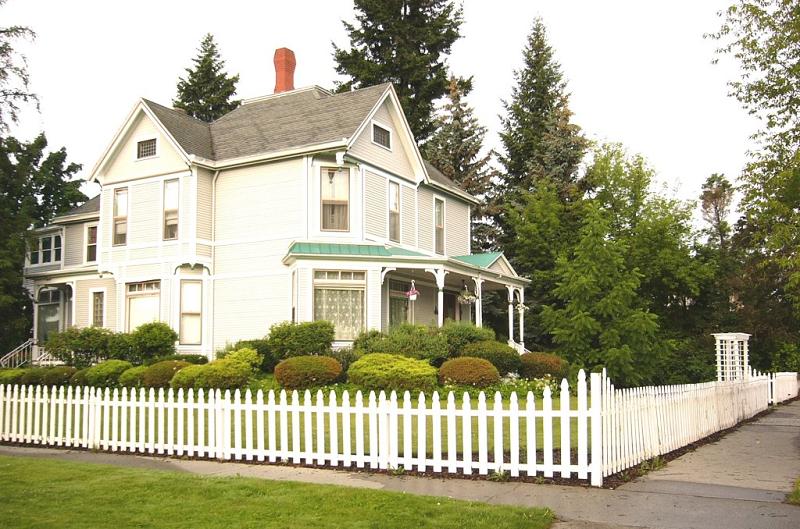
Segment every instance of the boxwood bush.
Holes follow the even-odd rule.
[[[9,369],[0,369],[0,384],[4,384],[9,385],[18,384],[23,375],[25,374],[26,370],[21,368],[13,368]]]
[[[207,355],[197,354],[174,354],[172,355],[166,355],[146,360],[142,365],[148,366],[159,362],[171,360],[179,360],[194,364],[205,364],[209,361]]]
[[[437,380],[437,370],[426,361],[410,358],[402,355],[382,353],[372,353],[363,356],[351,365],[348,371],[348,381],[367,390],[424,391],[429,392],[435,388]]]
[[[541,378],[546,375],[550,375],[560,382],[562,378],[568,377],[569,373],[569,365],[567,361],[556,355],[547,353],[534,352],[532,353],[526,353],[520,356],[521,364],[520,375],[526,378]]]
[[[448,346],[446,337],[439,332],[438,328],[421,325],[402,324],[392,328],[387,334],[371,332],[366,335],[362,335],[357,338],[355,344],[364,353],[381,353],[398,354],[412,358],[428,360],[433,365],[440,365],[448,356]]]
[[[42,378],[42,384],[49,386],[57,386],[68,385],[73,375],[77,372],[76,368],[68,366],[55,366],[47,369]]]
[[[268,343],[274,355],[279,359],[283,359],[295,356],[314,355],[323,355],[329,353],[335,336],[333,323],[325,321],[315,321],[298,323],[284,322],[275,324],[270,328]]]
[[[72,376],[69,381],[70,385],[75,386],[88,386],[87,373],[90,368],[84,368],[76,371]]]
[[[122,360],[107,360],[107,361],[97,364],[87,369],[85,373],[85,380],[88,385],[96,387],[117,387],[118,385],[120,376],[123,372],[132,367],[132,363]]]
[[[333,383],[342,374],[342,365],[335,359],[328,356],[312,356],[308,355],[292,357],[282,361],[275,367],[275,378],[280,385],[287,389],[305,389]]]
[[[179,339],[177,334],[168,324],[161,322],[153,322],[139,325],[131,334],[131,339],[137,360],[142,362],[148,359],[175,354],[175,342]]]
[[[240,362],[232,362],[227,359],[222,359],[203,365],[190,365],[176,372],[169,384],[174,389],[210,389],[231,390],[245,388],[252,374],[252,369]]]
[[[25,385],[38,385],[43,384],[44,379],[47,369],[39,367],[35,367],[26,369],[24,374],[20,377],[19,383]]]
[[[170,387],[170,383],[175,374],[182,369],[188,366],[193,365],[188,362],[177,360],[169,360],[160,362],[147,367],[141,374],[141,386],[148,388],[166,388]]]
[[[481,341],[468,344],[462,348],[461,355],[464,356],[473,357],[486,359],[494,365],[502,377],[511,372],[519,373],[522,363],[519,353],[513,348],[504,343],[493,341]]]
[[[150,366],[136,366],[128,369],[121,374],[118,382],[121,387],[134,388],[138,388],[142,387],[142,378],[144,373],[148,368]]]
[[[500,376],[496,367],[486,359],[471,357],[460,357],[448,360],[439,368],[439,382],[442,384],[451,384],[471,386],[479,388],[483,388],[499,382]]]
[[[495,341],[495,332],[490,328],[481,328],[469,322],[462,322],[447,320],[439,332],[444,336],[447,343],[447,353],[449,358],[460,356],[470,356],[463,350],[469,345],[478,342]]]

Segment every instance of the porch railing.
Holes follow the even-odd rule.
[[[32,365],[34,358],[34,351],[36,344],[35,340],[30,339],[21,344],[11,351],[0,358],[0,367],[7,368],[15,368],[27,363]]]

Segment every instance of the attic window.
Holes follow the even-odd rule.
[[[149,139],[147,140],[139,141],[137,144],[137,159],[141,159],[156,156],[156,139]]]
[[[373,124],[373,142],[388,149],[391,149],[391,135],[389,130],[374,123]]]

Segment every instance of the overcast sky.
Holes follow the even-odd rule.
[[[521,66],[521,51],[535,15],[543,18],[549,29],[550,39],[567,80],[575,120],[593,140],[622,142],[630,151],[643,154],[657,171],[661,181],[683,199],[695,199],[706,176],[717,171],[735,178],[744,163],[750,135],[757,125],[727,94],[726,81],[737,74],[733,63],[712,65],[714,43],[702,37],[720,26],[716,13],[732,0],[650,2],[634,1],[554,1],[466,0],[464,4],[465,25],[449,60],[454,74],[475,76],[474,90],[469,99],[482,123],[489,128],[488,145],[498,147],[499,114],[513,84],[513,70]],[[87,175],[139,96],[170,105],[178,77],[189,64],[203,35],[209,31],[216,36],[229,73],[240,73],[238,97],[247,98],[271,93],[274,86],[273,49],[287,46],[297,55],[296,86],[332,86],[335,77],[331,43],[348,44],[341,20],[354,18],[351,0],[269,2],[140,0],[136,2],[11,0],[0,11],[3,25],[20,24],[29,26],[39,34],[35,43],[25,46],[34,91],[41,97],[41,113],[27,112],[14,134],[27,138],[44,129],[52,147],[66,146],[71,160],[82,163]]]

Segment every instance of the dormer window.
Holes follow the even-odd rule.
[[[137,159],[147,158],[156,156],[156,139],[154,138],[152,139],[145,140],[137,142]]]
[[[391,149],[391,134],[389,130],[373,122],[372,127],[372,134],[373,142],[379,145],[388,149]]]

